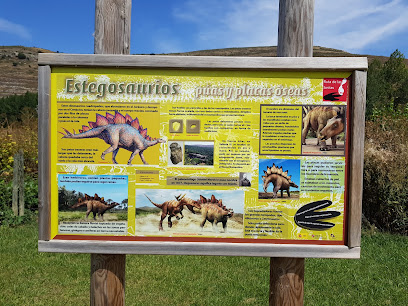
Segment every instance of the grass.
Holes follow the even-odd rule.
[[[269,258],[236,257],[127,255],[126,260],[126,300],[129,305],[267,305],[269,285]],[[307,259],[305,266],[305,305],[408,305],[407,282],[408,263],[407,256],[408,237],[377,233],[363,236],[362,243],[362,258],[358,260],[320,259]],[[37,248],[38,233],[36,223],[12,228],[0,228],[0,305],[87,305],[89,302],[90,254],[70,254],[38,253]]]

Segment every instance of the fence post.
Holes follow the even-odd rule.
[[[278,45],[277,52],[277,57],[313,57],[313,34],[314,12],[314,0],[280,0],[279,5]],[[270,258],[270,282],[269,305],[303,305],[304,289],[304,258]]]
[[[12,209],[15,216],[24,216],[24,160],[23,151],[21,150],[14,155],[13,176],[13,180],[12,203]]]
[[[95,54],[130,54],[130,34],[131,0],[95,0],[95,26],[94,49]],[[126,255],[100,254],[91,254],[91,270],[90,305],[125,305],[125,269]]]

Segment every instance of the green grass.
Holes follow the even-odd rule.
[[[126,260],[126,300],[128,305],[267,305],[269,285],[269,258],[190,256],[169,256],[127,255]],[[408,255],[407,249],[408,241],[407,237],[376,233],[363,236],[362,245],[362,256],[361,260],[307,259],[305,267],[305,305],[408,305],[407,287]],[[33,223],[15,228],[0,228],[0,305],[89,305],[90,254],[67,254],[37,253],[37,225]]]

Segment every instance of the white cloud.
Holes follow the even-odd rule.
[[[270,45],[275,44],[277,40],[278,8],[278,0],[244,0],[238,1],[228,0],[224,1],[212,0],[204,2],[199,0],[189,0],[181,7],[175,8],[174,13],[175,18],[184,21],[194,23],[198,29],[197,38],[195,43],[198,47],[205,48],[214,48]]]
[[[277,44],[279,0],[227,0],[223,1],[213,0],[202,1],[198,0],[189,0],[174,9],[173,15],[179,21],[193,25],[197,28],[197,34],[190,42],[195,48],[203,49],[250,46],[268,46]],[[396,0],[348,0],[338,1],[316,0],[315,7],[314,45],[341,49],[353,52],[359,52],[368,47],[372,47],[375,43],[398,34],[408,33],[408,1]]]
[[[388,1],[380,0],[364,0],[356,1],[352,0],[336,1],[329,1],[317,0],[315,6],[315,22],[314,45],[318,45],[346,50],[354,52],[358,52],[384,39],[400,33],[407,32],[408,20],[408,5],[399,0]]]
[[[33,38],[32,37],[29,31],[24,26],[14,23],[2,18],[0,18],[0,32],[5,32],[14,35],[19,36],[19,37],[27,40],[31,40]]]

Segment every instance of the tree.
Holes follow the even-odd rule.
[[[407,109],[408,101],[408,70],[405,64],[405,60],[404,56],[400,51],[396,50],[391,55],[389,59],[383,64],[378,60],[374,60],[369,67],[367,77],[367,99],[366,116],[369,118],[376,114],[390,113],[403,112]]]

